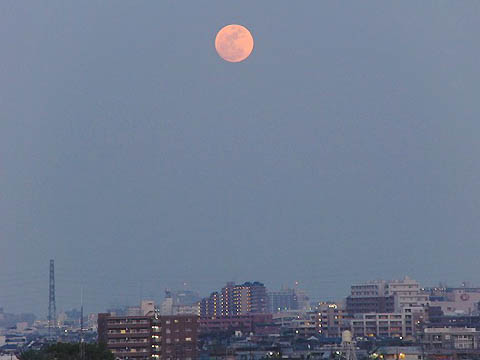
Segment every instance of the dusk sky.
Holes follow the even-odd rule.
[[[408,275],[427,286],[443,281],[454,286],[465,280],[477,285],[480,244],[480,1],[335,1],[302,0],[202,1],[33,1],[1,0],[0,9],[0,305],[7,312],[34,312],[45,318],[48,306],[48,260],[56,259],[57,310],[79,307],[80,289],[84,287],[86,312],[102,311],[113,305],[137,304],[141,296],[161,301],[165,287],[180,289],[183,282],[204,296],[228,282],[260,281],[273,290],[298,280],[314,299],[336,300],[348,294],[350,284],[377,278],[393,279]],[[227,63],[215,52],[214,39],[219,29],[228,24],[241,24],[250,30],[256,44],[250,57],[239,63]]]

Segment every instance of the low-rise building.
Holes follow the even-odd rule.
[[[377,349],[371,357],[372,359],[393,360],[421,360],[425,358],[423,349],[418,346],[384,346]]]
[[[466,354],[477,357],[480,355],[480,331],[473,328],[426,328],[420,338],[425,352],[430,355],[443,357],[450,355],[454,355],[460,357]]]
[[[256,327],[260,325],[263,326],[267,324],[272,324],[272,314],[246,314],[248,315],[225,316],[222,317],[200,318],[199,322],[200,332],[206,333],[211,332],[236,331],[240,331],[244,333],[255,333]]]
[[[351,321],[351,330],[355,337],[369,337],[392,338],[404,338],[408,336],[413,336],[415,332],[414,319],[413,314],[405,312],[399,313],[377,313],[361,314],[356,316]]]

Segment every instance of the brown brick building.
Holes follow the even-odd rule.
[[[184,360],[195,359],[197,354],[198,317],[193,315],[163,316],[154,315],[138,316],[116,316],[106,313],[99,313],[98,318],[98,341],[106,344],[114,354],[116,358],[137,360],[156,359],[175,360],[180,359]]]

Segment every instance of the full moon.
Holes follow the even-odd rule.
[[[243,26],[234,24],[223,27],[217,34],[215,40],[215,48],[220,57],[229,62],[240,62],[246,59],[252,52],[254,45],[254,40],[249,30]]]

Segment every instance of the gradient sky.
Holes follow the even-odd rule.
[[[272,290],[296,280],[316,299],[334,299],[347,294],[351,283],[378,278],[396,278],[408,275],[429,286],[442,281],[454,285],[464,280],[477,284],[480,243],[480,41],[480,1],[467,1],[289,1],[285,0],[217,1],[33,1],[1,0],[0,9],[0,305],[8,312],[33,311],[44,317],[48,306],[48,259],[56,259],[58,310],[79,306],[80,289],[84,286],[86,311],[100,311],[109,306],[137,302],[140,296],[162,299],[165,287],[179,288],[184,281],[204,296],[229,281],[260,280]],[[255,50],[244,63],[225,63],[214,51],[214,38],[220,27],[234,22],[248,27],[255,39]]]

